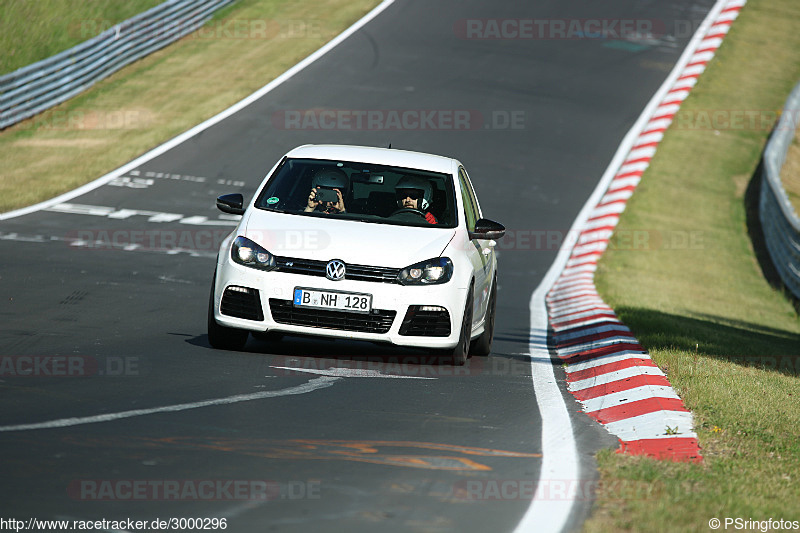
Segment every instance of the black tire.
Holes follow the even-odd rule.
[[[216,277],[216,271],[215,271],[210,293],[208,309],[207,331],[209,343],[213,348],[232,351],[239,351],[243,349],[248,339],[248,331],[222,326],[217,323],[214,317],[214,288]]]
[[[497,294],[497,280],[495,276],[490,294],[490,298],[487,308],[487,313],[485,321],[484,331],[472,344],[470,350],[470,354],[478,356],[488,356],[491,351],[493,336],[495,325],[496,304]]]
[[[447,351],[446,357],[448,362],[456,366],[461,366],[465,365],[469,355],[472,318],[472,310],[473,304],[472,287],[470,287],[465,307],[458,344],[452,349]]]

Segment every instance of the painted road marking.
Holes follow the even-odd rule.
[[[565,369],[568,374],[572,374],[576,372],[625,360],[633,358],[640,359],[650,359],[650,356],[644,352],[632,350],[626,350],[621,352],[598,357],[590,360],[568,365]]]
[[[217,250],[205,250],[196,248],[188,248],[179,246],[158,248],[146,247],[136,243],[125,244],[101,239],[86,239],[39,234],[29,235],[20,234],[16,232],[0,232],[0,241],[7,241],[37,243],[62,242],[72,247],[88,248],[92,250],[106,250],[111,249],[119,251],[131,251],[155,253],[170,255],[186,254],[192,257],[217,257]]]
[[[299,73],[322,57],[356,32],[394,3],[394,0],[384,0],[383,2],[329,42],[257,91],[211,118],[146,153],[132,161],[85,185],[41,203],[5,213],[0,214],[0,220],[5,220],[37,212],[80,196],[107,184],[114,179],[136,170],[145,163],[167,152],[234,114],[260,99]]]
[[[635,174],[640,175],[639,165],[631,165],[627,160],[632,147],[642,141],[641,134],[647,130],[650,134],[656,126],[661,127],[661,123],[654,124],[654,112],[685,71],[688,63],[709,32],[713,21],[717,20],[724,7],[741,7],[747,0],[717,0],[687,46],[675,66],[626,135],[593,192],[577,216],[553,263],[542,281],[533,293],[530,302],[530,347],[532,376],[535,393],[542,418],[542,440],[543,462],[537,487],[551,479],[579,479],[576,447],[568,412],[559,388],[556,384],[552,364],[553,358],[546,343],[541,340],[549,335],[551,324],[546,303],[548,291],[566,281],[589,274],[588,278],[593,280],[596,264],[569,264],[571,252],[578,241],[574,234],[599,227],[598,218],[615,223],[619,218],[608,209],[599,212],[595,209],[616,177],[627,179]],[[535,498],[516,528],[516,532],[539,531],[558,532],[567,529],[575,498],[545,504]],[[606,428],[624,441],[639,439],[645,444],[649,432],[637,433],[636,425],[642,423],[646,426],[669,423],[674,425],[664,429],[664,434],[692,427],[692,413],[656,412],[654,420],[645,415],[607,424]],[[639,375],[635,380],[667,380],[662,376]],[[696,441],[689,440],[685,457],[696,451]],[[574,309],[562,304],[560,317],[568,316]],[[619,171],[625,162],[630,175],[621,175]],[[606,308],[605,303],[588,304]],[[594,323],[603,319],[590,319],[586,322]],[[562,319],[562,326],[573,321]],[[599,385],[593,392],[605,388]],[[584,302],[580,310],[587,310]]]
[[[414,376],[391,374],[384,374],[378,370],[351,368],[330,368],[326,370],[294,367],[271,366],[271,368],[294,371],[333,377],[375,378],[404,379],[438,379],[431,377]]]
[[[182,224],[208,226],[218,225],[231,226],[236,226],[241,218],[239,215],[231,215],[221,214],[218,219],[209,219],[208,217],[195,215],[189,216],[182,214],[122,208],[118,209],[113,207],[68,203],[61,203],[45,208],[46,211],[59,213],[92,216],[104,217],[116,220],[126,220],[136,216],[147,216],[147,222],[158,223],[178,222]]]
[[[670,385],[665,376],[648,357],[632,357],[611,361],[606,358],[626,350],[644,350],[629,332],[572,337],[576,330],[582,333],[592,325],[599,325],[596,316],[566,320],[571,313],[593,304],[599,308],[604,305],[593,285],[571,283],[566,290],[557,281],[545,300],[549,304],[551,324],[555,330],[553,345],[559,358],[583,363],[603,358],[600,365],[567,370],[568,389],[583,403],[584,411],[621,440],[623,450],[679,460],[699,461],[701,457],[695,434],[691,433],[692,417],[674,391],[665,397],[664,389]],[[660,131],[669,125],[693,85],[680,80],[701,75],[720,43],[713,32],[724,33],[746,0],[718,0],[703,22],[665,82],[654,96],[624,140],[591,197],[575,221],[582,235],[587,233],[586,221],[604,219],[609,227],[614,227],[636,185],[630,178],[639,179],[648,166],[662,137]],[[571,271],[593,272],[606,245],[598,245],[596,240],[593,247],[587,245],[573,246],[564,265],[565,276]],[[674,436],[683,439],[678,447],[666,441]],[[605,320],[606,325],[617,320]]]
[[[606,424],[607,429],[624,441],[632,441],[642,439],[667,439],[675,437],[697,437],[696,433],[692,431],[693,425],[693,417],[691,412],[684,412],[668,410],[652,412]]]
[[[568,388],[571,391],[578,391],[600,385],[609,384],[617,381],[621,381],[641,375],[660,376],[665,376],[663,372],[656,366],[639,366],[599,375],[592,378],[569,383]]]
[[[136,189],[144,189],[148,188],[154,184],[154,180],[150,179],[137,178],[129,177],[120,177],[114,179],[108,183],[109,186],[124,187]]]
[[[576,237],[574,232],[569,232],[554,262],[539,285],[533,293],[530,302],[530,334],[529,351],[531,363],[531,374],[537,406],[541,417],[542,464],[534,486],[541,486],[555,480],[569,480],[579,479],[578,452],[569,412],[554,374],[552,357],[548,347],[548,319],[545,296],[562,270]],[[573,493],[554,501],[533,498],[525,514],[516,527],[515,532],[537,531],[556,532],[565,529],[577,496]]]
[[[645,399],[655,397],[676,399],[680,399],[679,397],[671,387],[661,386],[645,386],[633,388],[629,390],[612,393],[596,398],[584,401],[584,407],[586,412],[598,411],[612,407]]]
[[[222,398],[144,409],[140,409],[83,417],[76,417],[57,419],[43,422],[0,426],[0,432],[10,432],[62,428],[97,423],[109,422],[129,418],[164,413],[170,413],[215,406],[224,405],[284,396],[304,394],[331,386],[342,378],[322,376],[298,386],[278,390],[236,395]]]
[[[167,172],[145,171],[143,172],[137,169],[129,172],[127,176],[123,176],[112,179],[107,185],[139,189],[148,188],[156,183],[156,180],[163,180],[178,181],[203,184],[213,182],[219,185],[241,188],[246,186],[246,181],[220,178],[216,179],[203,176],[186,175]]]

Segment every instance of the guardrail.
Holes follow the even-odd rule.
[[[155,51],[200,28],[214,12],[235,0],[169,0],[103,32],[99,35],[63,52],[0,77],[0,130],[65,101],[125,66]]]
[[[789,147],[795,135],[800,107],[800,84],[798,84],[787,99],[783,112],[764,150],[759,205],[759,216],[762,226],[768,251],[775,266],[784,283],[796,298],[800,298],[800,219],[791,204],[781,182],[780,173]]]

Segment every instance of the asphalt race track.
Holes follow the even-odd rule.
[[[48,209],[0,222],[0,450],[0,517],[87,520],[225,517],[230,531],[512,531],[528,508],[541,461],[540,421],[528,361],[530,297],[556,255],[561,239],[607,166],[620,141],[669,72],[712,1],[443,1],[431,2],[399,0],[339,46],[253,104],[107,185]],[[241,192],[249,199],[267,171],[289,148],[308,143],[367,144],[437,153],[459,158],[469,171],[485,215],[504,223],[510,232],[501,244],[497,328],[492,356],[471,359],[462,370],[429,363],[426,354],[373,345],[286,337],[278,344],[252,338],[243,353],[211,350],[206,339],[206,309],[217,244],[234,223],[214,208],[214,199],[222,193]],[[565,21],[594,19],[652,21],[655,35],[648,39],[548,38],[484,38],[466,33],[470,21],[487,19]],[[587,418],[567,395],[580,452],[580,480],[565,480],[589,487],[596,477],[592,455],[616,441]],[[425,116],[437,122],[373,131],[341,122],[366,111],[387,125],[393,116]],[[567,526],[578,528],[591,509],[591,496],[579,501]],[[543,480],[542,497],[558,500],[563,480]],[[339,110],[333,128],[312,123],[323,115],[311,110]],[[465,130],[450,126],[449,115],[465,118]],[[316,245],[298,236],[298,246]]]

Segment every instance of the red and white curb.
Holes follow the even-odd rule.
[[[568,389],[582,405],[584,411],[620,439],[621,447],[619,451],[681,461],[698,461],[702,459],[696,434],[693,430],[693,418],[662,372],[629,330],[597,293],[594,283],[597,262],[607,248],[614,228],[680,106],[715,53],[746,0],[731,0],[724,3],[702,38],[698,40],[663,96],[650,108],[650,112],[620,163],[613,170],[613,175],[599,200],[593,204],[583,222],[574,228],[577,238],[562,270],[546,296],[549,326],[552,332],[551,347],[566,366]]]

